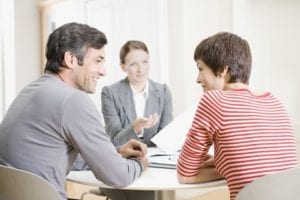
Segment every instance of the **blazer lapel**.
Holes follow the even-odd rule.
[[[129,83],[127,79],[127,78],[122,81],[122,83],[121,88],[119,96],[121,104],[122,104],[123,110],[125,111],[127,118],[128,116],[129,122],[133,122],[136,118],[136,113],[133,99],[132,94],[131,87],[130,89]]]
[[[148,98],[146,102],[145,115],[145,117],[148,117],[153,114],[156,113],[159,115],[161,114],[160,111],[160,106],[161,108],[160,102],[160,98],[159,91],[151,81],[149,81],[149,94]],[[157,126],[157,125],[153,127],[148,129],[145,129],[144,132],[144,140],[147,141],[151,138],[156,134]]]
[[[160,97],[158,89],[157,89],[151,81],[149,81],[149,95],[146,102],[145,111],[145,117],[149,117],[149,115],[154,114],[154,113],[159,111],[160,109]]]

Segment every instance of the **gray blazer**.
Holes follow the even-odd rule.
[[[141,140],[136,134],[131,124],[137,118],[136,114],[132,91],[130,87],[129,82],[127,78],[122,80],[109,86],[103,87],[101,96],[102,104],[102,111],[105,123],[106,132],[110,135],[111,139],[115,146],[119,146],[131,139],[136,139],[141,141],[145,143],[149,146],[153,146],[153,143],[149,140],[163,128],[173,119],[172,108],[172,99],[170,91],[166,84],[160,84],[153,81],[149,79],[149,94],[146,102],[145,111],[145,118],[152,114],[156,113],[160,116],[159,121],[155,126],[144,130],[144,136]]]

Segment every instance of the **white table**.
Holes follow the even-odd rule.
[[[156,192],[156,200],[175,200],[175,190],[188,189],[198,188],[199,190],[203,190],[204,194],[206,189],[208,193],[211,189],[226,185],[225,180],[221,180],[203,183],[197,184],[179,184],[177,180],[176,171],[177,170],[171,169],[153,168],[149,168],[143,172],[141,176],[135,180],[132,184],[123,189],[130,190],[150,190]],[[68,180],[74,182],[87,185],[103,187],[109,187],[100,181],[96,179],[91,171],[71,171],[67,177]]]

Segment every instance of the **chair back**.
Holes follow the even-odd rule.
[[[9,167],[0,165],[0,200],[60,200],[60,196],[58,192],[53,185],[46,180],[39,176],[30,172]]]
[[[264,176],[250,183],[243,188],[237,195],[235,200],[300,200],[300,167],[291,169]]]

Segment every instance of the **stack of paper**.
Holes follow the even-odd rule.
[[[177,161],[179,153],[171,154],[165,152],[158,148],[148,148],[148,153],[149,166],[152,167],[165,168],[172,169],[176,169]]]
[[[187,109],[179,115],[163,129],[155,136],[151,139],[157,146],[157,148],[148,148],[148,156],[150,167],[168,168],[172,169],[176,169],[177,161],[179,153],[186,137],[186,135],[192,123],[193,117],[196,110],[196,103]]]
[[[156,135],[151,139],[161,150],[167,153],[172,154],[181,150],[181,148],[184,142],[189,129],[190,128],[191,128],[193,118],[196,111],[197,104],[195,103],[184,111],[184,112],[179,115],[165,127]]]
[[[158,156],[153,156],[149,157],[149,167],[165,168],[170,169],[176,169],[177,162],[178,156],[165,155],[162,155]]]
[[[179,115],[171,122],[156,135],[151,139],[157,146],[159,148],[149,148],[148,158],[150,163],[150,167],[170,168],[175,169],[176,167],[178,157],[185,140],[186,135],[191,127],[195,112],[198,104],[195,103],[185,110],[184,112]],[[209,154],[214,155],[213,146],[209,149]]]

